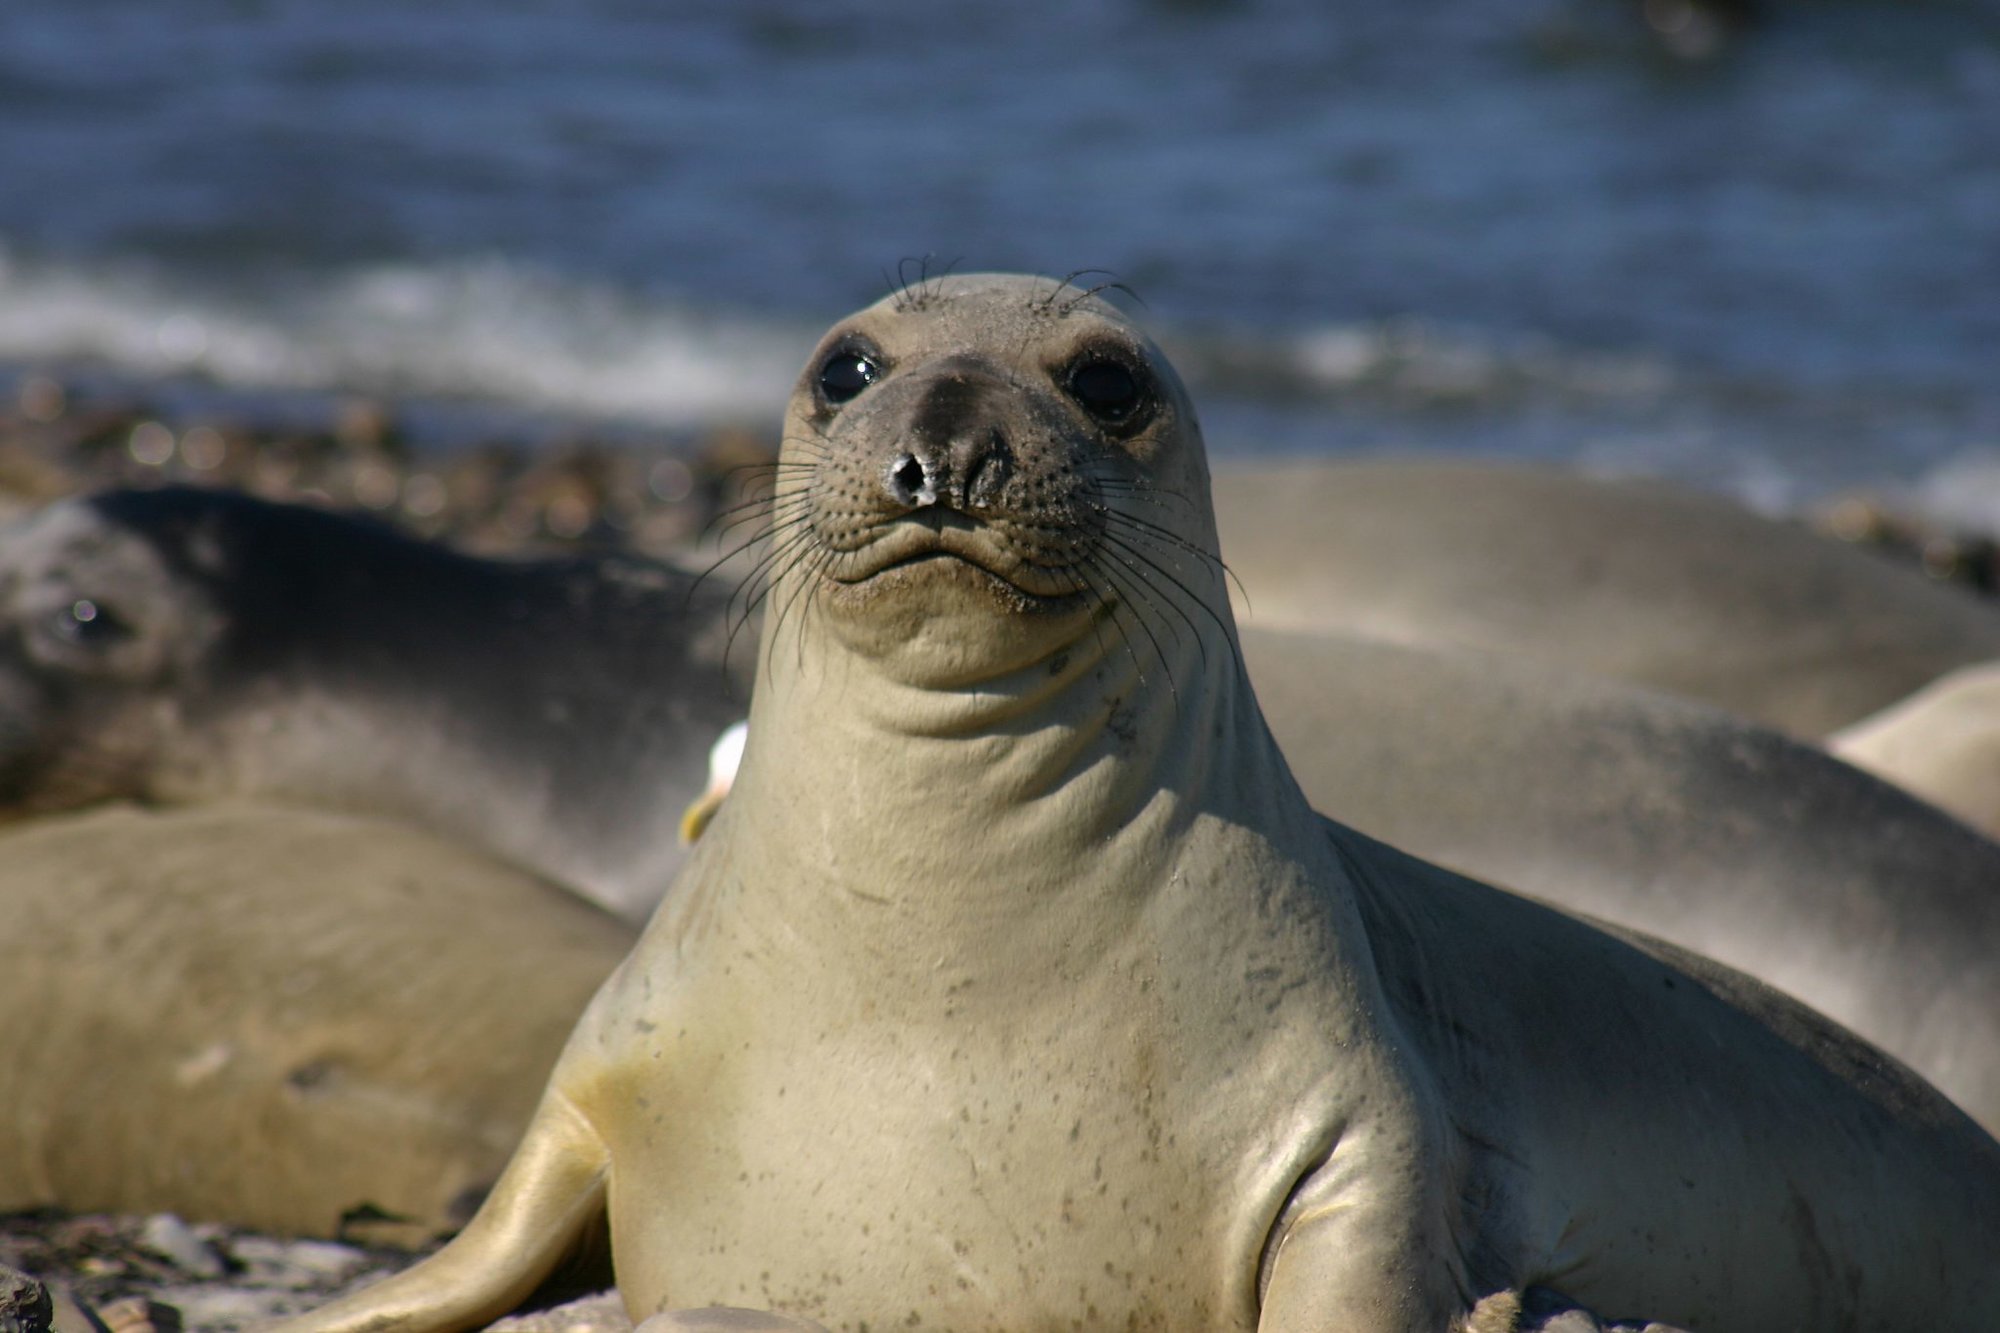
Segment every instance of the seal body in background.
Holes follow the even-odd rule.
[[[1518,657],[1333,634],[1244,629],[1241,639],[1250,675],[1285,757],[1313,806],[1411,853],[1573,911],[1651,933],[1740,969],[1801,999],[1912,1066],[1991,1130],[2000,1119],[2000,846],[1910,794],[1804,743],[1692,701]]]
[[[1813,741],[1890,706],[1949,671],[2000,657],[2000,611],[1965,593],[1798,526],[1759,516],[1727,500],[1657,481],[1596,479],[1562,468],[1437,459],[1340,461],[1222,472],[1216,483],[1217,516],[1227,558],[1251,593],[1240,613],[1248,627],[1358,633],[1397,642],[1469,647],[1633,683],[1699,700]]]
[[[1756,982],[1656,941],[1612,933],[1407,857],[1312,814],[1269,737],[1244,675],[1217,565],[1200,433],[1172,370],[1130,323],[1105,304],[1048,280],[964,276],[913,288],[836,326],[814,354],[792,404],[776,505],[778,562],[742,774],[674,890],[574,1032],[523,1144],[479,1216],[437,1256],[294,1327],[382,1331],[473,1326],[518,1301],[598,1211],[608,1211],[620,1290],[635,1317],[676,1306],[763,1305],[830,1324],[1408,1330],[1511,1326],[1526,1288],[1549,1285],[1590,1306],[1726,1333],[1790,1326],[1988,1328],[2000,1317],[1990,1266],[2000,1222],[2000,1146],[1893,1061]]]
[[[635,920],[648,912],[684,855],[673,834],[678,814],[700,789],[706,745],[743,707],[751,659],[746,648],[729,671],[723,589],[655,562],[621,559],[481,560],[355,517],[210,490],[117,491],[56,504],[0,532],[0,811],[15,817],[121,798],[178,806],[238,797],[393,817],[485,849]]]
[[[165,1212],[296,1235],[333,1236],[357,1220],[371,1238],[419,1244],[460,1227],[508,1160],[570,1026],[633,940],[628,926],[560,889],[419,830],[337,813],[227,802],[192,810],[157,813],[121,805],[32,821],[0,830],[0,891],[9,937],[4,976],[7,1017],[0,1027],[7,1132],[0,1136],[0,1210],[55,1206],[71,1211]]]

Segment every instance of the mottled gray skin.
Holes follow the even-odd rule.
[[[1219,475],[1216,488],[1217,519],[1229,560],[1251,594],[1239,613],[1248,627],[1359,632],[1394,641],[1472,647],[1627,681],[1700,700],[1813,740],[1886,707],[1950,670],[2000,656],[2000,612],[1966,593],[1796,526],[1756,515],[1729,501],[1655,481],[1607,481],[1551,467],[1448,460],[1305,463]]]
[[[113,492],[63,503],[0,529],[0,812],[18,817],[119,797],[172,805],[249,796],[393,816],[491,850],[635,919],[649,910],[683,858],[674,835],[678,813],[701,788],[707,744],[742,709],[750,653],[739,649],[734,683],[724,661],[723,586],[690,590],[691,577],[656,564],[619,560],[478,560],[361,519],[224,492],[177,489]]]
[[[1273,1333],[1512,1333],[1536,1285],[1598,1310],[1724,1333],[1794,1328],[1987,1330],[1999,1323],[2000,1146],[1899,1065],[1757,982],[1657,941],[1617,935],[1401,854],[1311,812],[1267,732],[1243,671],[1217,567],[1204,455],[1190,405],[1158,351],[1117,311],[1047,281],[975,275],[926,284],[837,324],[794,392],[776,510],[796,558],[781,563],[745,756],[734,792],[643,936],[576,1028],[522,1147],[477,1218],[433,1259],[291,1327],[316,1333],[469,1328],[516,1302],[599,1213],[608,1213],[620,1289],[635,1319],[673,1307],[764,1306],[836,1327],[1264,1329]],[[1133,394],[1103,391],[1108,360],[1135,378]]]
[[[2000,847],[1921,801],[1810,746],[1697,703],[1515,658],[1329,635],[1244,630],[1241,638],[1250,673],[1279,744],[1312,805],[1412,853],[1576,911],[1647,931],[1749,972],[1807,1002],[1908,1063],[1990,1128],[2000,1125]]]

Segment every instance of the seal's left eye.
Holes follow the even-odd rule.
[[[832,403],[843,403],[855,397],[879,377],[880,369],[875,361],[861,352],[848,348],[834,352],[822,365],[818,377],[819,387],[826,400]]]
[[[1130,369],[1121,362],[1107,358],[1093,358],[1080,363],[1069,372],[1066,382],[1067,391],[1090,415],[1107,424],[1118,425],[1129,422],[1144,404],[1144,394],[1139,382]]]

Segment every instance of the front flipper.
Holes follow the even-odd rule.
[[[445,1333],[483,1326],[514,1308],[557,1266],[603,1208],[610,1155],[582,1113],[554,1087],[545,1096],[520,1145],[490,1195],[463,1232],[434,1255],[394,1277],[272,1329],[270,1333]]]

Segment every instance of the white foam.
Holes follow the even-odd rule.
[[[674,427],[769,416],[784,399],[814,328],[712,314],[665,300],[641,300],[601,285],[569,281],[500,260],[368,266],[323,280],[284,279],[248,296],[196,288],[139,264],[32,264],[0,254],[0,360],[17,363],[89,362],[145,377],[200,375],[231,386],[471,399],[587,417],[622,418]]]
[[[1968,447],[1917,477],[1908,487],[1905,499],[1918,514],[1947,530],[2000,537],[2000,445]]]

